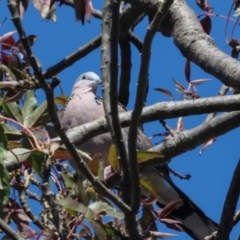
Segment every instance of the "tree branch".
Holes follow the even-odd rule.
[[[159,103],[143,108],[143,111],[140,120],[141,123],[145,123],[159,120],[159,116],[161,116],[161,119],[170,119],[180,117],[189,116],[214,112],[232,111],[239,110],[240,106],[240,95],[235,95],[231,96],[220,96],[209,98],[204,98],[192,100],[185,101],[167,102],[163,102]],[[105,117],[102,117],[96,120],[68,130],[67,134],[71,141],[78,145],[82,144],[85,141],[100,134],[108,131],[107,123]],[[129,112],[120,113],[119,117],[122,127],[128,127],[130,122],[132,111],[127,111]],[[53,141],[59,140],[57,137]]]
[[[140,187],[139,171],[138,166],[136,150],[137,149],[136,138],[137,140],[138,129],[140,118],[144,104],[147,87],[148,71],[149,66],[150,62],[151,48],[152,41],[160,25],[168,11],[174,0],[165,1],[159,2],[158,10],[153,20],[149,26],[144,40],[142,51],[141,63],[138,80],[138,85],[137,92],[134,109],[132,115],[132,119],[131,117],[128,139],[128,143],[129,159],[132,161],[129,161],[130,170],[132,186],[132,192],[131,190],[132,195],[131,208],[133,213],[137,214],[140,204],[140,196],[141,192]]]
[[[120,158],[120,162],[123,172],[123,178],[121,184],[122,198],[125,203],[128,204],[130,203],[129,192],[133,188],[128,188],[130,180],[130,177],[128,165],[128,156],[126,150],[118,117],[118,93],[117,95],[118,86],[117,82],[118,78],[118,35],[119,13],[119,2],[113,2],[110,0],[105,0],[105,4],[103,9],[102,40],[102,71],[103,81],[102,85],[103,93],[103,104],[107,122],[111,131],[113,141],[117,148]],[[129,214],[129,212],[124,212],[126,225],[129,232],[129,238],[142,239],[137,228],[136,218],[135,214]]]
[[[0,217],[0,229],[5,233],[13,240],[24,240],[25,238],[20,237],[18,233],[10,227],[9,227],[7,223],[5,223]]]
[[[48,79],[51,78],[68,67],[69,67],[77,61],[86,56],[91,52],[101,46],[101,35],[94,39],[78,49],[78,50],[67,56],[62,60],[57,63],[53,66],[49,68],[44,72],[43,73],[43,77]]]
[[[170,9],[168,17],[166,19],[173,30],[174,42],[179,49],[186,58],[193,62],[207,72],[218,78],[221,82],[227,86],[230,86],[237,89],[240,89],[240,63],[235,59],[229,56],[216,47],[214,42],[212,38],[203,31],[202,27],[199,22],[196,15],[183,0],[176,0]]]
[[[239,160],[237,165],[233,174],[232,180],[230,185],[223,208],[222,214],[217,234],[215,238],[215,240],[224,240],[229,239],[229,236],[232,229],[234,225],[234,217],[238,200],[239,199],[240,187],[240,160]]]
[[[87,166],[85,162],[80,158],[73,144],[69,140],[61,125],[56,112],[54,100],[54,95],[53,90],[50,85],[46,82],[41,70],[41,68],[38,63],[32,51],[27,38],[19,17],[19,13],[17,7],[16,0],[9,0],[9,8],[12,14],[12,20],[18,32],[23,45],[28,57],[30,63],[34,71],[34,73],[38,80],[45,93],[48,104],[48,110],[50,118],[54,125],[56,130],[67,149],[72,156],[76,163],[78,168],[78,171],[89,180],[94,188],[101,194],[109,199],[115,204],[124,212],[130,212],[129,207],[124,204],[122,200],[108,190],[98,179],[98,178],[94,176]],[[65,240],[66,236],[60,236]],[[59,229],[59,233],[62,233],[61,229]]]

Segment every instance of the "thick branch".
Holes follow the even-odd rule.
[[[7,226],[9,225],[5,222],[0,218],[0,228],[3,232],[7,234],[7,236],[11,238],[13,240],[24,240],[25,238],[20,237],[18,233],[9,226]]]
[[[205,98],[194,100],[183,101],[169,102],[163,102],[159,103],[143,108],[142,115],[140,119],[141,123],[145,123],[159,120],[159,118],[164,119],[168,119],[187,116],[210,113],[215,112],[232,111],[240,109],[240,95],[235,95],[231,96],[221,96],[209,98]],[[108,131],[108,127],[104,116],[99,119],[74,128],[67,131],[67,134],[71,141],[78,145],[91,138],[100,134]],[[129,126],[130,120],[131,119],[132,111],[127,111],[129,112],[120,113],[119,118],[122,126],[125,127]]]
[[[169,15],[166,20],[172,26],[173,30],[174,42],[179,49],[185,57],[199,66],[205,71],[211,74],[217,78],[225,84],[225,85],[240,89],[240,63],[235,59],[229,56],[216,47],[213,39],[204,32],[195,14],[188,6],[183,0],[176,0],[169,11]]]
[[[175,135],[173,138],[169,139],[154,147],[150,150],[160,152],[166,157],[161,160],[169,160],[186,152],[195,148],[209,140],[225,134],[230,131],[240,126],[240,111],[235,111],[237,112],[225,113],[214,118],[208,122],[204,122],[204,123],[190,130],[187,130]],[[148,167],[156,165],[160,160],[149,161]]]
[[[237,89],[240,89],[240,64],[237,60],[226,54],[216,47],[213,39],[204,32],[195,14],[192,10],[186,3],[184,0],[175,0],[167,15],[164,23],[168,28],[172,30],[175,45],[176,45],[185,57],[199,66],[205,71],[214,76],[227,86],[230,86]],[[152,12],[154,9],[157,10],[159,0],[152,0],[148,1],[142,0],[127,0],[127,2],[136,5],[143,5],[147,9]]]
[[[232,96],[221,96],[209,98],[205,98],[194,100],[158,103],[144,108],[140,119],[141,123],[145,123],[154,121],[158,121],[161,115],[161,119],[176,118],[182,116],[186,116],[218,112],[229,111],[227,112],[238,110],[240,109],[240,95],[234,95]],[[98,119],[67,131],[67,136],[69,137],[70,141],[78,145],[91,138],[100,134],[108,131],[108,127],[104,116]],[[120,113],[119,117],[122,127],[125,127],[129,126],[132,111],[127,111],[129,112]],[[12,171],[19,167],[19,162],[17,158],[16,159],[3,161],[8,171]],[[52,140],[55,141],[60,141],[59,137]],[[233,127],[235,128],[238,126],[237,124]]]

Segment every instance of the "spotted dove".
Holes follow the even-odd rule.
[[[158,195],[158,205],[162,207],[174,200],[183,199],[171,213],[171,217],[176,220],[178,220],[182,223],[182,227],[193,239],[202,240],[213,232],[217,230],[217,224],[205,215],[203,211],[194,203],[190,200],[188,196],[181,191],[173,182],[168,174],[161,165],[141,174],[154,188]],[[95,95],[98,87],[101,83],[101,80],[98,75],[92,72],[86,72],[78,77],[73,88],[72,92],[61,119],[61,123],[64,129],[67,130],[80,125],[97,119],[105,115],[101,99]],[[109,149],[112,144],[112,139],[109,133],[105,133],[84,142],[79,148],[83,151],[90,153],[92,156],[97,153],[101,153],[102,158],[105,166],[109,165],[108,158]],[[152,147],[151,143],[140,129],[139,132],[137,143],[138,150],[147,150]],[[124,140],[127,139],[128,128],[124,128],[122,131]],[[142,186],[141,190],[143,195],[148,196],[150,192]],[[74,168],[74,163],[72,163],[72,164]]]

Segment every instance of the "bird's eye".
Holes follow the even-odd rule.
[[[81,78],[86,79],[86,75],[85,75]]]

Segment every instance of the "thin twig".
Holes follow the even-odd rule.
[[[225,86],[227,85],[222,85],[220,90],[219,91],[218,96],[225,96],[229,90],[229,87]],[[208,116],[206,118],[205,122],[209,121],[216,116],[217,112],[215,112],[208,114]]]
[[[158,10],[153,20],[148,28],[144,41],[142,52],[141,63],[138,80],[138,85],[136,99],[133,112],[132,117],[130,124],[128,143],[129,157],[130,161],[129,162],[131,176],[132,188],[132,194],[131,209],[133,213],[137,214],[140,204],[140,187],[139,172],[137,158],[136,150],[137,146],[136,142],[138,131],[138,127],[140,118],[144,104],[147,87],[148,71],[150,61],[151,49],[152,40],[156,33],[158,29],[168,10],[174,1],[172,0],[164,1],[159,3],[160,5]]]
[[[40,196],[39,196],[35,193],[32,192],[28,190],[26,190],[26,196],[27,194],[28,198],[33,199],[39,202],[41,202],[41,200]]]
[[[20,199],[21,204],[23,209],[27,216],[31,219],[33,223],[41,229],[43,230],[44,228],[41,222],[33,213],[28,204],[26,197],[26,190],[24,186],[18,186],[17,189],[19,193]]]
[[[233,174],[232,180],[230,185],[228,191],[223,208],[222,214],[217,234],[215,238],[215,240],[224,240],[229,239],[229,236],[232,229],[234,225],[234,217],[239,197],[240,189],[240,160],[239,160]]]
[[[142,52],[143,44],[143,43],[139,38],[139,37],[135,35],[132,31],[129,31],[128,38],[131,43],[137,48],[140,53]]]
[[[51,78],[68,67],[69,67],[77,61],[81,59],[87,55],[94,50],[100,47],[101,45],[101,35],[94,39],[78,49],[78,50],[67,56],[62,60],[57,63],[51,67],[50,67],[44,72],[43,73],[43,77],[47,79]]]
[[[22,80],[16,81],[17,80],[5,81],[1,81],[0,84],[0,88],[3,89],[9,89],[7,88],[16,89],[38,89],[39,87],[36,82],[30,82],[29,79],[24,79],[26,80]],[[0,67],[1,69],[1,64]]]

